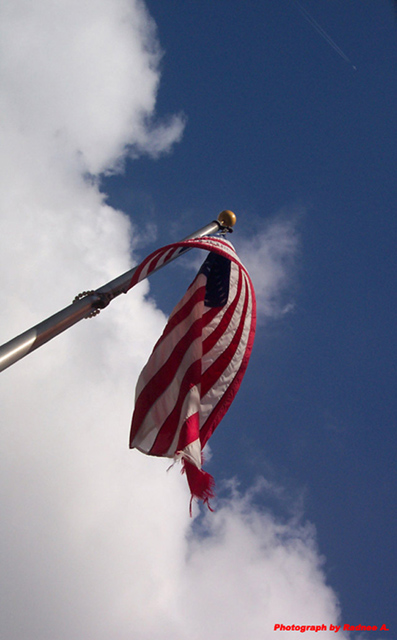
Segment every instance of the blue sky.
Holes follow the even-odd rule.
[[[1,423],[0,478],[2,517],[0,528],[0,636],[10,640],[127,640],[220,640],[270,640],[276,624],[385,624],[390,631],[338,633],[340,640],[386,640],[395,636],[395,528],[395,315],[396,105],[397,21],[394,3],[387,0],[305,0],[306,16],[296,1],[174,0],[57,0],[15,1],[0,10],[0,186],[0,337],[2,344],[70,303],[78,292],[97,287],[129,269],[153,249],[186,236],[228,207],[238,215],[232,241],[252,276],[258,296],[259,320],[253,353],[242,387],[210,442],[211,456],[205,467],[216,479],[215,513],[197,507],[189,518],[189,491],[177,468],[166,474],[169,463],[127,449],[136,380],[173,307],[189,284],[203,257],[190,253],[122,296],[96,318],[82,322],[2,373],[0,388]]]
[[[236,475],[244,486],[261,473],[290,490],[303,490],[305,512],[317,527],[321,550],[326,557],[329,580],[341,597],[344,620],[395,620],[395,474],[394,470],[396,398],[395,389],[395,314],[397,125],[395,115],[396,92],[397,26],[391,2],[306,2],[304,6],[358,68],[354,70],[310,25],[295,2],[150,2],[146,3],[157,24],[164,53],[158,112],[183,111],[188,120],[182,141],[169,156],[154,163],[149,158],[127,164],[125,174],[103,181],[111,202],[127,211],[133,208],[135,220],[157,224],[158,236],[154,245],[184,236],[226,207],[235,210],[238,220],[232,241],[255,234],[258,226],[277,215],[297,216],[300,247],[291,299],[295,301],[294,311],[281,320],[260,325],[247,378],[231,412],[212,440],[211,472],[219,479]],[[162,308],[170,311],[174,298],[166,292],[166,274],[159,284],[152,282],[152,293]]]

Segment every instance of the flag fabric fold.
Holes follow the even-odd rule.
[[[256,309],[254,289],[248,273],[229,242],[220,237],[206,237],[179,242],[159,249],[147,257],[138,267],[131,282],[131,288],[162,264],[173,259],[192,246],[211,251],[184,296],[171,313],[167,324],[137,382],[130,436],[130,447],[149,455],[181,459],[192,496],[201,499],[209,506],[209,499],[213,497],[214,479],[202,469],[202,450],[234,399],[246,369],[251,352],[255,333]]]

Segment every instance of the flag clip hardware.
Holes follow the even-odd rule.
[[[233,229],[231,227],[222,225],[222,226],[219,232],[219,236],[226,236],[227,233],[233,233]]]
[[[96,291],[93,290],[89,291],[84,291],[75,296],[72,303],[75,303],[80,300],[89,296],[94,296],[98,299],[92,303],[96,305],[91,312],[86,316],[86,319],[95,317],[99,314],[102,309],[109,305],[114,296],[109,293],[99,293]]]

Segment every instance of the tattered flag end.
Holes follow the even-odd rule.
[[[211,512],[213,510],[208,500],[215,498],[214,490],[215,484],[214,478],[209,473],[197,468],[195,465],[184,459],[183,462],[183,470],[186,474],[189,487],[191,492],[190,511],[190,516],[192,516],[192,507],[193,497],[203,501]]]

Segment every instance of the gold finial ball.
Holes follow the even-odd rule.
[[[227,227],[232,227],[235,225],[236,221],[236,216],[232,211],[228,210],[224,210],[219,214],[217,219],[220,224]]]

